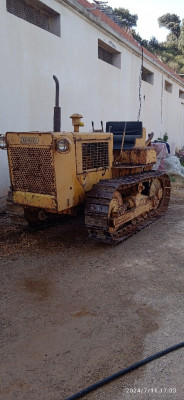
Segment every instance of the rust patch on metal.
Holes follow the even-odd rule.
[[[10,147],[9,150],[10,161],[12,178],[13,190],[16,191],[26,191],[34,193],[45,194],[55,194],[55,181],[54,166],[53,153],[51,149],[45,148],[35,148],[21,147],[17,146],[15,147]]]
[[[84,173],[88,170],[93,169],[104,168],[108,168],[109,166],[109,157],[108,142],[91,142],[86,143],[82,143],[82,169]]]

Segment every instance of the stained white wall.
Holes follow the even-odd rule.
[[[82,113],[84,117],[85,131],[91,130],[91,121],[94,120],[96,128],[100,126],[100,121],[115,120],[137,120],[139,105],[139,79],[141,64],[141,55],[136,54],[131,48],[129,49],[119,40],[99,27],[71,8],[55,0],[41,0],[61,15],[61,37],[56,36],[17,17],[7,12],[6,7],[6,0],[1,0],[0,9],[0,85],[1,89],[0,102],[0,134],[8,131],[53,130],[53,109],[55,97],[55,85],[51,75],[56,74],[60,82],[60,103],[62,110],[62,130],[72,130],[70,115],[75,112]],[[156,138],[167,132],[171,143],[173,140],[180,149],[184,144],[183,126],[184,122],[182,101],[179,97],[179,88],[184,90],[184,86],[180,85],[148,60],[144,58],[144,66],[154,73],[154,85],[142,81],[141,90],[141,119],[148,132],[154,131]],[[118,68],[98,59],[98,38],[114,47],[121,52],[121,69]],[[6,192],[9,184],[6,152],[0,151],[0,196]],[[173,83],[173,93],[168,93],[162,87],[165,78]]]
[[[175,82],[163,72],[152,68],[148,63],[147,66],[149,65],[149,69],[154,72],[154,85],[144,82],[142,82],[142,118],[145,125],[148,131],[154,131],[156,140],[159,137],[163,137],[164,134],[167,133],[169,138],[168,140],[170,144],[175,143],[177,149],[181,148],[184,144],[184,135],[181,133],[184,129],[184,119],[180,110],[181,109],[182,99],[179,98],[179,91],[180,85]],[[165,90],[165,80],[172,84],[172,93]]]

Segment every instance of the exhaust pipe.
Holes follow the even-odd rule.
[[[54,132],[60,132],[61,130],[61,108],[59,106],[59,83],[58,78],[54,75],[53,74],[53,78],[56,84],[56,94],[55,99],[54,116]]]

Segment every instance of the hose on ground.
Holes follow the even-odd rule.
[[[115,373],[110,376],[107,377],[102,380],[97,382],[73,395],[67,398],[66,400],[74,400],[79,398],[106,384],[112,381],[113,380],[118,378],[140,367],[141,366],[146,364],[167,354],[174,351],[184,347],[184,342],[182,342],[178,344],[161,351],[142,360],[136,363],[135,363],[130,366]]]

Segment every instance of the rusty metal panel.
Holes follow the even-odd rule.
[[[122,164],[126,164],[133,165],[138,166],[136,165],[154,164],[156,161],[156,152],[154,148],[150,146],[151,147],[141,148],[134,148],[130,150],[127,150],[123,151],[121,158],[119,160]]]
[[[77,174],[85,174],[89,172],[90,174],[94,171],[98,172],[99,171],[110,169],[112,165],[113,149],[112,151],[113,143],[113,135],[108,133],[95,132],[91,133],[82,133],[84,134],[79,133],[75,134],[74,138],[76,145],[76,160]]]
[[[109,159],[108,142],[102,142],[98,142],[82,143],[82,168],[83,172],[86,172],[87,170],[101,168],[108,168],[109,166]]]
[[[54,168],[53,151],[47,148],[33,147],[22,147],[17,146],[15,147],[9,147],[9,155],[11,171],[12,183],[14,191],[23,191],[42,194],[55,194],[55,177]]]
[[[50,132],[7,132],[6,134],[6,138],[8,146],[15,146],[13,145],[24,146],[31,147],[36,145],[41,146],[50,146],[50,148],[54,147],[54,137],[52,133]]]

